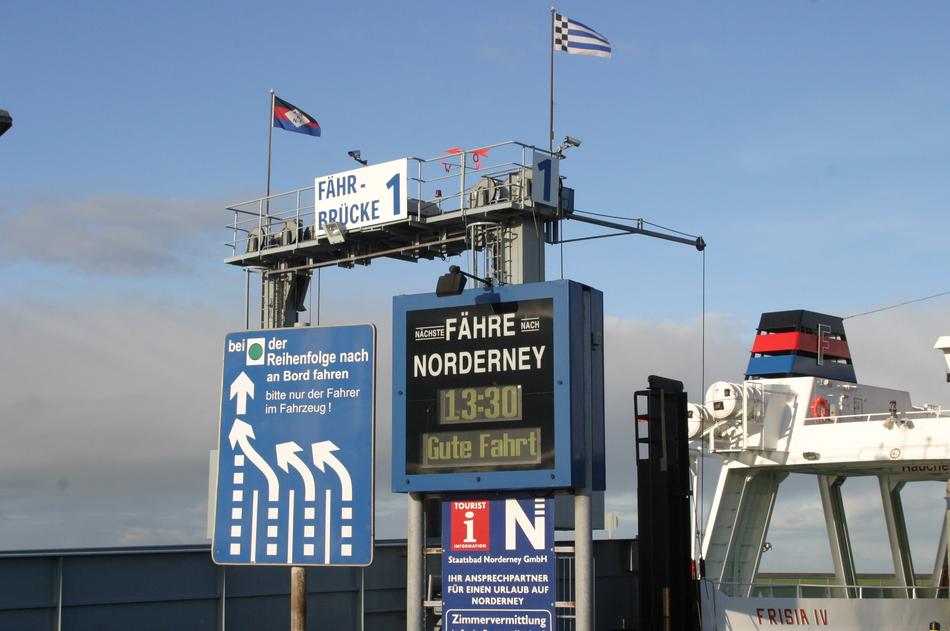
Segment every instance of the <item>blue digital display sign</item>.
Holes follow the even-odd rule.
[[[587,454],[592,460],[592,487],[603,489],[603,404],[602,293],[569,280],[468,290],[457,296],[440,297],[430,294],[394,298],[393,405],[393,490],[397,492],[579,487],[585,484]]]

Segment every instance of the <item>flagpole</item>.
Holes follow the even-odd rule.
[[[267,172],[266,191],[266,197],[269,198],[271,191],[271,170],[272,148],[272,132],[274,124],[275,92],[272,88],[269,92],[270,96],[270,100],[268,144]]]
[[[549,84],[550,88],[549,113],[549,152],[553,152],[554,134],[554,45],[554,36],[556,9],[552,5],[551,10],[551,20],[549,53],[550,65],[550,79]],[[564,255],[563,242],[561,238],[561,233],[563,226],[563,221],[560,217],[560,209],[558,209],[557,232],[557,239],[559,242],[559,255],[560,279],[563,280],[564,276]]]
[[[551,10],[551,22],[550,35],[551,39],[549,48],[550,62],[550,80],[549,84],[550,88],[549,129],[549,151],[553,151],[554,133],[554,38],[555,16],[556,10],[552,5]]]

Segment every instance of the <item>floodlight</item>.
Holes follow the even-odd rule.
[[[0,109],[0,136],[1,136],[12,127],[13,120],[11,116],[8,111]]]
[[[449,272],[439,277],[437,281],[436,295],[440,297],[455,295],[459,294],[464,290],[467,279],[461,272],[459,266],[454,265],[449,267]]]
[[[347,152],[348,156],[352,158],[357,162],[364,166],[368,164],[367,160],[362,159],[360,150],[351,150]]]
[[[330,244],[341,244],[345,242],[346,238],[346,229],[340,222],[329,222],[324,225],[324,231]]]
[[[464,289],[466,282],[466,278],[471,278],[481,283],[487,287],[493,286],[492,279],[484,279],[469,273],[462,271],[458,265],[453,265],[449,267],[449,272],[439,277],[437,282],[436,293],[437,297],[442,297],[454,295],[459,295]]]

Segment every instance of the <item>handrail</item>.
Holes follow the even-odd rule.
[[[517,141],[505,141],[428,158],[408,157],[410,164],[407,175],[413,205],[418,211],[417,221],[425,222],[430,217],[460,212],[464,218],[470,209],[498,201],[504,201],[519,205],[530,205],[529,183],[533,167],[532,152],[557,157],[555,152]],[[280,236],[285,230],[285,222],[294,218],[300,231],[293,243],[321,238],[313,228],[318,205],[315,199],[315,187],[311,185],[229,205],[226,209],[234,214],[227,226],[231,238],[225,245],[230,248],[232,256],[256,255],[269,248],[280,247]],[[475,193],[486,179],[494,179],[494,184],[488,183],[487,190],[498,192],[486,197]],[[490,156],[499,162],[491,162],[483,152],[498,150]],[[522,173],[519,180],[511,177]]]
[[[845,415],[841,414],[831,415],[824,417],[804,417],[803,421],[815,421],[814,425],[824,425],[833,424],[843,419],[847,422],[869,422],[879,420],[885,420],[888,418],[893,418],[898,422],[909,420],[925,418],[950,418],[950,413],[939,407],[935,409],[911,410],[900,412],[899,416],[893,417],[890,412],[875,412]],[[847,419],[855,419],[852,421]]]
[[[879,584],[866,584],[870,579],[857,584],[821,583],[809,583],[800,579],[793,582],[774,583],[768,582],[735,582],[706,579],[727,595],[751,594],[748,598],[780,598],[784,597],[805,598],[875,599],[884,598],[932,599],[947,597],[947,587],[924,585],[885,585],[882,578],[878,578]],[[806,595],[806,591],[814,592],[818,595]],[[788,581],[796,579],[782,579]]]

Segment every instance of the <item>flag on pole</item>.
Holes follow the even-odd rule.
[[[562,51],[571,54],[587,55],[607,58],[611,58],[611,46],[608,39],[593,29],[587,26],[555,12],[554,21],[553,46],[555,51]]]
[[[319,124],[314,118],[288,102],[281,99],[274,94],[273,115],[273,126],[292,131],[308,134],[314,136],[321,136],[321,129]]]

